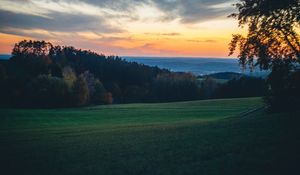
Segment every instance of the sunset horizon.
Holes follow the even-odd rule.
[[[0,5],[1,20],[0,35],[0,54],[10,54],[14,44],[22,40],[44,40],[52,43],[58,45],[74,46],[78,48],[90,50],[108,55],[132,56],[177,57],[234,58],[234,56],[228,57],[228,47],[233,33],[239,33],[244,32],[244,29],[239,28],[236,20],[227,16],[235,11],[233,5],[236,1],[215,0],[211,1],[181,1],[167,0],[161,1],[151,0],[133,1],[129,0],[120,2],[83,0],[69,1],[62,0],[58,1],[38,1],[34,0],[18,1],[13,2],[5,0]]]

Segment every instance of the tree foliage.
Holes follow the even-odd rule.
[[[3,64],[0,68],[0,83],[5,85],[1,87],[1,98],[5,100],[0,101],[1,105],[28,107],[60,107],[105,104],[135,102],[149,102],[172,101],[198,99],[197,90],[199,88],[195,82],[195,76],[183,73],[181,74],[176,74],[164,69],[144,65],[133,62],[128,62],[116,56],[107,56],[87,50],[83,50],[68,46],[55,46],[48,42],[42,41],[28,41],[24,40],[16,44],[12,52],[12,57]],[[160,84],[168,86],[168,89],[162,88]]]
[[[246,66],[248,63],[252,69],[255,64],[253,60],[257,58],[257,64],[263,69],[267,69],[272,68],[274,61],[279,59],[282,60],[288,60],[291,62],[300,62],[300,40],[299,36],[300,12],[300,0],[241,0],[236,5],[238,12],[231,15],[233,17],[237,18],[240,26],[248,26],[248,33],[246,37],[239,34],[234,34],[230,46],[230,55],[232,55],[236,49],[240,50],[238,56],[242,65]]]
[[[266,98],[268,103],[272,109],[281,110],[296,110],[300,104],[299,84],[300,76],[299,78],[300,50],[300,39],[299,35],[300,27],[300,0],[240,0],[240,3],[236,4],[239,13],[232,14],[231,16],[237,18],[241,27],[247,25],[248,29],[247,37],[239,34],[234,35],[230,44],[229,51],[231,56],[237,48],[239,51],[238,57],[241,63],[244,67],[248,64],[252,70],[257,65],[259,65],[261,69],[271,69],[271,73],[268,78],[268,83],[270,87],[268,95]]]
[[[160,102],[181,101],[203,99],[211,98],[215,89],[220,85],[213,80],[208,79],[201,83],[194,74],[186,73],[175,73],[168,70],[127,61],[115,56],[107,56],[90,51],[78,49],[68,46],[54,46],[50,43],[43,41],[21,41],[15,45],[11,59],[0,62],[0,106],[30,107],[46,107],[48,108],[106,104],[117,103],[146,102]]]
[[[81,74],[75,81],[73,85],[72,90],[74,101],[73,101],[75,106],[82,106],[86,104],[89,98],[89,92],[88,85],[82,74]]]
[[[23,98],[18,100],[28,103],[26,104],[20,104],[23,106],[27,105],[25,106],[47,107],[67,107],[69,103],[71,92],[66,82],[59,78],[50,76],[48,75],[40,75],[35,78],[32,79],[26,86],[25,94],[26,102]]]

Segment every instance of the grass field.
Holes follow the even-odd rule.
[[[108,175],[113,174],[117,175],[132,174],[168,174],[172,175],[181,174],[278,174],[297,174],[298,167],[300,162],[300,125],[299,113],[279,114],[268,114],[261,110],[248,115],[244,114],[263,105],[260,98],[214,100],[156,104],[133,104],[102,106],[73,109],[41,110],[11,109],[0,109],[0,174],[28,174],[33,175],[56,174],[103,174]]]

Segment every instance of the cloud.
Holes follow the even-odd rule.
[[[148,0],[77,0],[77,2],[83,2],[89,4],[95,5],[97,6],[106,8],[114,10],[119,10],[121,9],[125,11],[130,11],[134,10],[135,7],[145,3],[148,3]]]
[[[86,15],[78,14],[68,14],[57,12],[48,14],[49,18],[38,16],[26,14],[22,14],[1,10],[0,11],[0,31],[6,28],[27,29],[41,29],[51,31],[67,32],[90,31],[105,33],[121,32],[122,30],[113,26],[109,24],[103,19],[97,16]]]
[[[158,46],[151,44],[151,40],[158,38],[171,39],[186,37],[185,28],[191,29],[191,24],[197,24],[192,26],[200,30],[198,24],[213,19],[227,16],[234,11],[231,5],[236,0],[13,0],[0,0],[0,33],[10,34],[38,39],[74,44],[81,47],[90,46],[88,47],[102,49],[106,52],[111,52],[133,54],[133,53],[146,54],[165,54],[169,53],[176,54],[174,50],[160,50]],[[189,42],[204,42],[211,43],[216,41],[210,40],[192,40]],[[157,37],[148,37],[143,36],[144,38],[135,37],[134,34],[152,35]],[[120,47],[124,42],[127,48]],[[150,43],[143,45],[141,44],[146,42]],[[158,28],[163,25],[162,30]],[[150,41],[139,41],[143,39]],[[173,22],[177,25],[172,26]],[[158,27],[154,29],[150,27]],[[133,46],[140,45],[136,47]]]
[[[185,40],[189,42],[203,43],[215,43],[218,41],[216,40],[209,39],[205,40],[199,40],[195,39],[191,39],[189,40]]]
[[[149,35],[162,36],[180,36],[181,34],[182,33],[172,32],[170,33],[144,33],[145,35]]]
[[[127,12],[133,13],[136,9],[145,6],[149,6],[154,7],[161,11],[164,15],[158,20],[164,21],[168,21],[178,19],[183,23],[196,23],[220,17],[226,17],[235,10],[232,5],[238,0],[138,0],[140,1],[132,0],[82,0],[86,3],[107,8],[114,10],[119,10]],[[137,18],[132,16],[132,19],[137,19]]]
[[[212,19],[220,17],[224,17],[228,16],[228,14],[232,13],[233,9],[232,4],[236,1],[234,0],[180,0],[152,0],[156,7],[160,9],[173,18],[179,18],[182,23],[195,23]]]
[[[88,31],[103,33],[123,32],[121,27],[127,20],[136,21],[146,15],[142,13],[156,13],[158,12],[152,9],[156,9],[161,12],[158,19],[154,20],[167,21],[178,19],[183,23],[197,23],[222,16],[224,17],[232,12],[232,8],[230,5],[235,1],[221,0],[138,0],[140,1],[132,0],[74,0],[70,1],[62,0],[24,0],[10,1],[4,0],[0,7],[0,31],[4,31],[3,28],[6,28],[6,33],[8,28],[23,29],[41,29],[51,31],[69,32]],[[144,10],[149,10],[150,6],[152,11],[143,11],[144,8],[149,8]],[[178,35],[175,33],[171,34],[165,34],[171,36]],[[157,18],[156,14],[153,14],[153,18]],[[152,17],[151,15],[147,15],[147,17]]]

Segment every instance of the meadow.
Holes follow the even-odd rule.
[[[299,113],[287,113],[269,114],[263,107],[262,98],[209,100],[171,103],[137,104],[108,105],[70,109],[0,109],[0,174],[85,174],[123,175],[128,174],[173,174],[265,174],[297,174],[298,167],[300,160]]]

